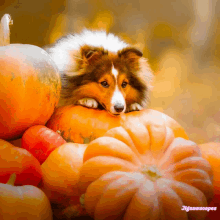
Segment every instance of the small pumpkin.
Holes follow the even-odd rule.
[[[0,80],[1,84],[0,95],[0,138],[6,140],[12,140],[20,137],[26,129],[33,125],[40,124],[44,125],[53,113],[54,109],[58,102],[60,94],[61,84],[58,70],[51,58],[44,50],[36,46],[25,44],[9,44],[10,40],[9,35],[9,24],[11,21],[10,16],[6,14],[1,20],[0,31]]]
[[[39,183],[42,177],[42,173],[40,164],[36,158],[30,153],[25,149],[20,148],[14,146],[8,142],[0,139],[0,183],[6,183],[12,173],[16,173],[17,177],[15,183],[15,185],[32,185],[37,186]]]
[[[24,219],[29,220],[27,219],[36,220],[52,220],[52,213],[50,203],[48,199],[44,193],[38,188],[34,186],[30,185],[18,186],[13,186],[16,178],[16,174],[11,174],[10,178],[6,184],[0,183],[0,213],[1,219],[8,220],[17,220]]]
[[[86,149],[84,155],[84,162],[80,172],[79,182],[80,190],[85,193],[85,207],[88,214],[98,220],[103,219],[123,219],[127,220],[134,219],[179,219],[183,220],[192,219],[204,219],[207,212],[203,211],[194,211],[188,212],[181,210],[184,206],[203,207],[207,205],[213,195],[212,176],[212,172],[210,164],[202,157],[198,146],[194,143],[188,140],[181,138],[176,138],[171,128],[164,125],[160,126],[153,124],[146,126],[139,124],[133,124],[127,127],[118,127],[110,130],[102,137],[98,138],[90,143]]]
[[[26,149],[27,150],[35,156],[41,164],[45,161],[52,151],[66,142],[59,134],[48,128],[42,125],[35,125],[26,130],[22,137],[22,141],[21,142],[22,148]]]
[[[68,216],[76,217],[81,215],[85,215],[86,213],[80,202],[80,198],[81,194],[78,187],[78,183],[79,171],[82,165],[83,161],[83,155],[87,145],[83,144],[67,143],[62,145],[53,151],[41,166],[42,172],[42,180],[39,186],[46,194],[53,205],[54,211],[55,216],[61,219]]]
[[[60,133],[63,138],[68,142],[82,143],[84,144],[88,143],[97,138],[105,134],[109,129],[120,126],[126,126],[131,125],[136,123],[140,124],[140,122],[144,126],[148,126],[152,124],[165,125],[169,127],[173,130],[175,137],[182,137],[188,139],[187,135],[184,130],[175,120],[168,116],[162,113],[155,110],[150,109],[146,109],[141,111],[136,111],[123,114],[119,116],[113,116],[108,113],[104,110],[94,109],[89,109],[85,107],[79,106],[63,106],[56,109],[46,125],[49,128]]]

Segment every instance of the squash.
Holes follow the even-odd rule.
[[[123,114],[119,116],[113,116],[104,110],[94,109],[89,109],[85,107],[79,106],[63,106],[57,108],[47,123],[46,126],[51,129],[60,133],[63,138],[68,142],[72,142],[85,144],[90,142],[95,139],[105,134],[105,132],[114,127],[131,125],[135,123],[143,124],[143,126],[147,126],[153,123],[155,124],[162,125],[164,124],[172,129],[176,137],[182,137],[188,139],[187,135],[184,130],[175,120],[164,114],[155,110],[150,109],[146,109],[141,111],[136,111]]]
[[[42,49],[36,46],[25,44],[9,44],[10,41],[9,36],[9,30],[10,16],[6,14],[1,20],[0,33],[0,80],[1,84],[0,95],[0,138],[6,140],[12,140],[21,137],[25,130],[31,126],[38,124],[45,124],[52,114],[58,102],[60,95],[61,83],[58,69],[48,54]]]
[[[210,210],[207,215],[206,220],[214,220],[219,218],[219,214],[220,198],[220,156],[220,143],[218,142],[207,142],[209,143],[204,143],[199,145],[200,149],[202,153],[203,158],[205,158],[210,164],[212,168],[213,172],[213,182],[214,192],[214,196],[210,204],[209,203],[209,207],[215,207],[218,209],[214,211]]]
[[[0,183],[0,215],[2,220],[22,220],[20,219],[27,220],[29,219],[34,220],[52,220],[52,213],[50,203],[48,199],[44,193],[38,188],[34,186],[29,185],[19,186],[14,186],[14,182],[16,178],[16,174],[11,174],[10,178],[6,184]]]
[[[27,150],[35,156],[41,164],[45,161],[52,151],[66,142],[59,134],[48,128],[42,125],[35,125],[26,130],[22,137],[22,141],[21,142],[22,148],[26,149]]]
[[[59,219],[66,219],[68,215],[70,218],[79,216],[87,214],[86,213],[80,202],[80,198],[81,194],[78,187],[78,183],[79,171],[82,166],[83,160],[83,155],[87,145],[83,144],[67,143],[62,145],[53,151],[41,166],[42,172],[42,180],[39,186],[45,193],[49,199],[51,201],[55,216]]]
[[[203,157],[209,162],[212,168],[213,172],[213,183],[215,194],[218,194],[220,198],[220,143],[210,142],[208,143],[200,144],[199,146]]]
[[[164,125],[153,124],[145,126],[140,123],[134,123],[129,126],[123,127],[117,127],[107,131],[105,135],[91,142],[85,150],[82,167],[80,171],[79,182],[78,184],[82,193],[85,193],[85,207],[88,214],[98,220],[103,219],[123,219],[127,220],[134,219],[158,219],[162,220],[179,219],[183,220],[192,219],[204,219],[207,211],[183,211],[183,206],[200,207],[206,206],[213,196],[212,175],[211,165],[202,157],[198,146],[191,141],[180,138],[176,138],[171,128]]]
[[[10,143],[0,139],[0,183],[6,183],[12,173],[16,173],[17,177],[15,183],[15,185],[32,185],[37,186],[39,183],[42,177],[42,173],[40,164],[36,158],[30,153],[26,150],[18,147],[16,147],[11,144]]]

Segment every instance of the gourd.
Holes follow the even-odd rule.
[[[1,84],[0,95],[0,138],[6,140],[12,140],[21,137],[25,130],[31,126],[38,124],[45,124],[53,113],[54,109],[58,102],[60,94],[61,84],[58,70],[55,64],[47,53],[42,49],[36,46],[25,44],[10,44],[10,37],[9,24],[12,22],[10,16],[6,14],[1,20],[0,31],[0,80]]]

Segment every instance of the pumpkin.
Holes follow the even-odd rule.
[[[56,149],[58,147],[66,142],[59,134],[48,128],[42,125],[35,125],[26,130],[22,137],[22,141],[21,143],[22,147],[30,152],[37,158],[41,165],[44,161],[45,161],[52,151]]]
[[[0,182],[2,183],[6,183],[12,173],[16,173],[17,175],[16,182],[15,180],[15,185],[32,185],[37,186],[39,183],[42,177],[42,173],[40,164],[36,158],[30,153],[27,150],[17,147],[14,146],[8,142],[0,139]]]
[[[145,127],[153,123],[155,124],[162,125],[164,124],[172,129],[176,137],[182,137],[188,140],[188,138],[184,130],[175,120],[164,114],[155,110],[150,109],[146,109],[141,111],[136,111],[123,114],[119,116],[113,116],[104,110],[94,109],[90,109],[85,107],[79,106],[63,106],[57,108],[47,123],[46,126],[51,129],[59,132],[64,139],[68,142],[82,143],[84,144],[88,143],[97,138],[105,134],[109,129],[120,126],[125,126],[136,123],[142,123]]]
[[[203,157],[209,162],[212,168],[213,172],[213,183],[215,194],[218,194],[220,197],[220,143],[210,142],[208,143],[200,144],[199,146]]]
[[[38,188],[34,186],[29,185],[19,186],[14,186],[14,182],[17,175],[13,174],[10,177],[7,184],[0,183],[0,213],[1,219],[8,220],[18,220],[22,219],[41,220],[52,220],[52,213],[50,203],[48,199],[44,193]]]
[[[220,143],[214,142],[210,142],[208,143],[200,144],[199,146],[202,153],[203,158],[205,158],[210,164],[212,168],[213,172],[213,180],[214,192],[214,196],[210,204],[209,203],[209,207],[217,207],[217,210],[215,211],[210,210],[206,218],[206,220],[214,220],[219,218],[219,214],[220,198],[220,156]]]
[[[33,125],[40,124],[44,125],[53,113],[54,109],[58,102],[60,94],[61,84],[58,70],[51,58],[44,50],[36,46],[25,44],[9,44],[9,34],[4,38],[0,32],[1,41],[0,48],[0,80],[1,84],[0,95],[0,138],[6,140],[18,139],[26,129]],[[0,31],[4,33],[9,31],[10,16],[5,14],[1,21]]]
[[[176,138],[171,128],[164,125],[153,124],[146,126],[140,123],[135,124],[125,127],[117,127],[107,131],[105,135],[91,142],[85,150],[82,167],[80,171],[79,182],[78,184],[82,193],[85,193],[85,207],[88,214],[96,219],[123,219],[127,220],[132,219],[179,219],[183,220],[192,219],[204,219],[207,211],[183,211],[184,206],[199,207],[205,207],[213,196],[212,175],[211,165],[202,157],[198,146],[191,141],[180,138]]]
[[[62,145],[53,151],[41,166],[42,172],[42,180],[39,186],[46,194],[53,205],[54,213],[57,218],[62,219],[68,216],[77,217],[86,214],[86,213],[80,202],[80,198],[81,194],[78,188],[78,183],[79,171],[82,165],[83,161],[83,155],[87,145],[83,144],[67,143]]]

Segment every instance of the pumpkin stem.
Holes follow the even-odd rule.
[[[142,169],[141,170],[142,173],[148,176],[148,178],[152,180],[153,181],[155,181],[161,177],[162,177],[162,175],[158,169],[155,165],[151,166],[147,165],[143,165]]]
[[[14,173],[12,174],[11,174],[7,183],[9,185],[15,186],[14,185],[16,178],[16,174]]]
[[[0,24],[0,46],[6,46],[10,44],[10,32],[9,25],[13,24],[13,20],[12,20],[10,15],[9,14],[5,14],[2,18]]]
[[[82,207],[85,208],[85,194],[83,194],[81,195],[79,200]]]

